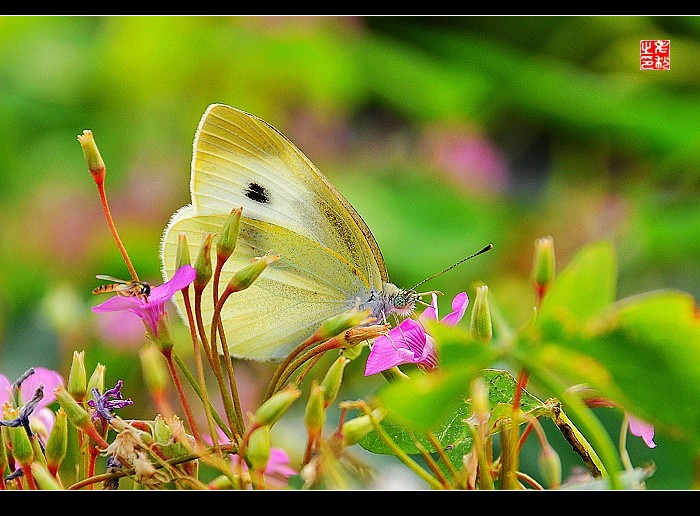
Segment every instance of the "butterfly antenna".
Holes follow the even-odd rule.
[[[412,290],[414,290],[419,286],[424,283],[456,267],[466,261],[490,250],[493,248],[493,244],[489,244],[477,252],[460,260],[452,265],[437,273],[432,275],[415,285]]]

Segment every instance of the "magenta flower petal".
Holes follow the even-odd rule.
[[[152,288],[148,303],[155,303],[164,302],[170,299],[173,295],[193,282],[196,276],[196,271],[191,265],[184,265],[178,269],[170,280],[163,284]]]
[[[270,456],[264,473],[274,475],[281,475],[288,478],[289,476],[296,475],[298,472],[289,465],[290,461],[288,454],[282,449],[274,447],[270,449]]]
[[[148,331],[154,336],[158,336],[158,323],[165,313],[165,303],[169,301],[174,294],[190,284],[195,279],[196,271],[189,265],[185,265],[178,269],[171,279],[162,285],[153,287],[147,301],[135,296],[114,296],[101,304],[93,307],[92,311],[98,313],[120,311],[124,310],[133,312],[141,318]]]
[[[390,330],[389,335],[379,337],[375,340],[366,363],[365,376],[372,375],[398,365],[409,363],[421,364],[431,368],[436,360],[432,346],[428,354],[424,353],[427,340],[427,334],[420,323],[412,319],[405,319],[400,325]]]
[[[0,373],[0,406],[6,402],[11,400],[11,394],[12,384],[6,376]]]
[[[428,320],[438,320],[438,313],[437,296],[434,292],[432,295],[432,300],[431,305],[424,310],[421,314],[418,319],[421,323],[425,323]]]
[[[654,427],[653,425],[638,419],[628,414],[627,414],[630,432],[634,435],[642,438],[647,446],[651,448],[657,447],[653,440],[654,434]]]
[[[452,312],[444,317],[441,322],[449,326],[455,326],[463,317],[468,306],[469,300],[466,292],[461,292],[452,300]]]

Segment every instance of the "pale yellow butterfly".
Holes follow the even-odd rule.
[[[162,273],[166,280],[174,275],[178,234],[185,233],[191,257],[198,255],[204,232],[217,233],[232,210],[243,207],[238,243],[235,252],[227,261],[222,273],[223,287],[234,271],[249,264],[252,258],[271,252],[280,255],[280,260],[268,267],[252,286],[230,297],[223,309],[222,320],[230,353],[235,357],[259,360],[279,360],[315,331],[324,320],[354,307],[370,308],[371,315],[381,320],[391,313],[406,315],[413,310],[418,294],[413,290],[403,290],[390,283],[380,250],[367,225],[351,205],[301,151],[281,133],[258,117],[223,104],[213,104],[208,107],[201,120],[194,139],[190,186],[192,202],[173,215],[164,233],[161,245]],[[204,291],[202,315],[205,322],[210,321],[214,309],[210,284]],[[182,295],[176,295],[180,315],[184,313]]]

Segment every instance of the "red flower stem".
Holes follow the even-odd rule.
[[[216,312],[214,315],[218,322],[217,326],[222,347],[222,352],[225,360],[229,382],[238,428],[242,430],[244,427],[244,421],[235,376],[232,359],[228,349],[226,337],[220,317],[220,312]],[[213,303],[216,308],[218,305],[220,276],[225,260],[221,256],[217,256],[217,263],[214,275],[213,290]]]
[[[32,474],[30,464],[28,464],[21,467],[28,486],[29,490],[38,490],[38,487]]]
[[[95,470],[96,458],[98,454],[98,451],[95,446],[89,445],[89,452],[87,472],[87,477],[91,477],[95,475]],[[90,484],[87,489],[91,489],[94,487]]]
[[[203,403],[208,426],[213,444],[218,453],[219,448],[217,432],[214,424],[211,405],[209,400],[204,373],[203,365],[201,355],[201,350],[200,341],[197,336],[193,314],[189,296],[189,285],[182,290],[186,311],[188,318],[190,332],[193,345],[193,352],[196,365],[201,399]]]
[[[120,238],[113,220],[106,196],[104,185],[104,182],[97,182],[98,191],[101,199],[102,205],[107,221],[116,243],[121,253],[127,267],[134,281],[138,281],[139,279],[126,250]]]
[[[172,349],[164,350],[162,352],[165,357],[179,396],[189,424],[194,437],[197,442],[201,442],[201,437],[188,403],[172,357]]]
[[[520,370],[518,374],[512,405],[514,410],[519,408],[521,403],[522,393],[526,386],[529,378],[529,373],[525,370]]]
[[[279,380],[294,359],[303,351],[319,341],[318,335],[314,334],[303,342],[288,355],[274,372],[269,385],[268,389],[262,401],[269,399],[277,390],[277,385],[280,384]]]
[[[304,363],[325,352],[332,349],[337,349],[339,346],[339,340],[335,337],[306,352],[295,360],[290,363],[282,370],[282,366],[277,370],[275,375],[277,378],[270,382],[270,394],[264,399],[267,399],[280,389],[294,372],[297,369]],[[277,371],[281,371],[279,375],[277,375]]]
[[[240,433],[237,412],[234,406],[233,397],[226,385],[216,342],[217,331],[220,320],[220,309],[230,293],[227,289],[216,304],[211,323],[211,338],[210,342],[212,351],[213,367],[214,372],[219,388],[222,400],[224,404],[227,420],[233,431],[236,433]]]

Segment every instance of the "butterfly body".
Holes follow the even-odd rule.
[[[223,267],[222,281],[257,257],[271,251],[280,255],[280,260],[266,269],[250,288],[237,293],[228,300],[221,315],[230,353],[238,357],[262,360],[278,360],[315,331],[324,320],[356,306],[370,309],[372,316],[381,319],[396,311],[403,315],[412,311],[416,292],[402,290],[389,282],[381,252],[367,225],[350,204],[291,141],[267,123],[253,115],[222,104],[213,104],[204,113],[195,136],[190,185],[192,203],[178,210],[171,219],[163,235],[161,250],[164,279],[174,275],[178,235],[185,234],[191,256],[197,256],[203,232],[218,233],[232,209],[243,208],[236,249]],[[213,310],[212,286],[208,285],[203,295],[202,317],[210,321]],[[177,308],[184,313],[181,299]]]

